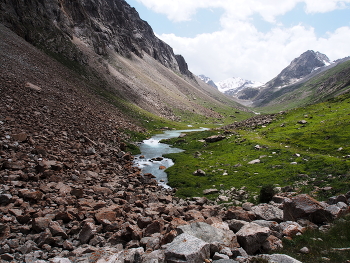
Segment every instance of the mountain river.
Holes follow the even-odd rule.
[[[177,130],[168,130],[163,132],[165,133],[155,135],[149,139],[142,142],[139,147],[141,152],[141,154],[135,156],[134,160],[134,164],[142,170],[143,174],[150,173],[154,175],[159,184],[167,188],[170,188],[167,184],[168,181],[166,172],[159,167],[163,166],[167,168],[175,164],[171,159],[162,157],[165,154],[174,153],[178,153],[184,151],[178,148],[174,148],[169,145],[164,143],[160,143],[161,140],[179,137],[183,133],[197,131],[203,131],[208,129],[206,128],[201,128],[199,129]],[[143,156],[145,158],[139,158]]]

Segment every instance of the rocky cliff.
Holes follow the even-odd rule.
[[[17,33],[30,42],[44,47],[54,52],[60,52],[71,58],[81,60],[81,57],[75,52],[73,47],[68,43],[75,37],[85,40],[83,41],[91,46],[98,55],[107,55],[109,47],[122,55],[128,57],[132,52],[141,58],[145,52],[167,67],[193,78],[192,74],[188,70],[183,60],[179,63],[171,47],[156,37],[147,22],[141,20],[136,10],[128,5],[124,0],[109,0],[67,1],[63,0],[35,1],[16,1],[1,1],[1,16],[0,21],[9,26]]]

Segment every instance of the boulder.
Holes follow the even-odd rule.
[[[163,231],[164,227],[164,222],[161,220],[156,220],[151,223],[152,224],[147,225],[147,226],[144,231],[144,235],[145,237],[150,236],[155,233],[161,233]]]
[[[220,191],[217,189],[205,189],[204,191],[203,189],[203,194],[206,195],[217,193]]]
[[[149,253],[144,253],[142,256],[142,262],[145,263],[164,263],[165,261],[165,255],[163,250],[156,250]]]
[[[64,238],[65,239],[69,238],[68,237],[68,236],[65,231],[60,225],[58,222],[54,221],[50,222],[49,226],[49,230],[50,230],[53,236],[60,236]]]
[[[220,141],[226,139],[226,136],[220,135],[214,135],[209,137],[208,137],[204,139],[206,142],[211,143]]]
[[[0,194],[0,205],[5,205],[5,206],[10,203],[12,199],[12,195],[10,194]]]
[[[224,220],[229,220],[234,219],[241,220],[249,222],[255,220],[255,215],[254,213],[250,211],[245,211],[242,207],[238,207],[235,206],[231,207],[226,211],[224,218]]]
[[[270,235],[265,241],[262,246],[263,250],[267,252],[274,251],[278,250],[279,249],[283,248],[283,245],[282,240],[281,240],[275,236],[274,235]]]
[[[184,233],[176,237],[173,242],[167,245],[165,251],[165,256],[166,262],[173,263],[187,262],[196,263],[201,263],[210,258],[210,244],[198,238],[188,234]]]
[[[283,210],[273,205],[267,204],[261,204],[251,208],[251,211],[256,215],[257,219],[260,219],[269,221],[273,221],[282,222],[283,220]]]
[[[261,255],[258,257],[269,261],[270,262],[287,263],[302,263],[302,262],[295,259],[287,255],[281,254],[273,254],[269,255]]]
[[[40,191],[32,191],[28,189],[22,189],[19,191],[19,195],[25,199],[28,200],[38,201],[42,199],[44,194]]]
[[[262,227],[257,224],[253,223],[250,223],[245,225],[236,233],[237,237],[239,243],[247,253],[251,255],[256,253],[262,246],[266,240],[270,235],[271,231],[270,229],[266,227]]]
[[[284,222],[280,223],[280,227],[283,235],[290,237],[292,237],[298,234],[299,233],[303,233],[305,230],[305,228],[300,225],[296,222],[290,221],[286,221],[288,222]]]
[[[96,227],[92,222],[85,222],[79,234],[79,239],[81,244],[85,244],[89,242],[89,241],[96,233],[97,232]]]
[[[234,219],[231,220],[226,221],[227,225],[228,224],[230,230],[234,231],[235,233],[239,231],[244,225],[248,224],[248,222],[246,221]]]
[[[35,231],[39,233],[44,231],[48,228],[50,223],[51,223],[51,219],[46,217],[37,217],[32,220],[32,227]]]
[[[206,174],[203,170],[199,169],[198,169],[192,173],[194,174],[192,175],[199,176],[205,176]]]
[[[178,226],[177,230],[179,234],[185,233],[196,237],[208,243],[215,245],[223,246],[233,248],[238,247],[237,238],[233,231],[229,230],[224,231],[224,230],[217,228],[205,223],[201,222],[197,222],[189,225]]]
[[[296,221],[299,219],[307,219],[314,223],[319,224],[330,221],[334,218],[333,213],[329,211],[316,200],[306,194],[302,194],[297,196],[285,200],[284,205],[283,214],[284,212],[283,219],[285,221]]]

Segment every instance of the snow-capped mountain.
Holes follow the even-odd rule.
[[[218,88],[215,84],[213,80],[210,78],[204,75],[199,75],[198,77],[204,82],[211,86],[215,88]]]
[[[263,85],[263,83],[247,80],[243,79],[239,77],[234,77],[218,82],[215,83],[219,90],[221,92],[231,96],[235,96],[242,90],[246,88],[249,88],[254,87],[252,88],[258,87]]]
[[[326,55],[319,52],[316,52],[312,50],[308,50],[296,58],[273,79],[265,84],[264,89],[280,89],[288,85],[291,85],[295,83],[304,79],[305,77],[321,68],[329,66],[333,64]]]

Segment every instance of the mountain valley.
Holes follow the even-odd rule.
[[[309,50],[296,59],[276,77],[265,84],[234,78],[218,83],[203,75],[197,76],[191,73],[184,57],[174,53],[172,48],[157,37],[147,22],[139,18],[138,12],[123,0],[31,1],[0,1],[0,262],[68,263],[73,262],[147,263],[184,262],[346,262],[350,256],[349,246],[350,178],[350,57],[330,63],[326,55]],[[176,163],[166,170],[171,189],[160,186],[152,174],[144,174],[133,162],[140,142],[166,130],[208,127],[203,132],[188,132],[165,142],[185,151],[158,157],[150,161],[157,165],[157,159],[170,158]]]

